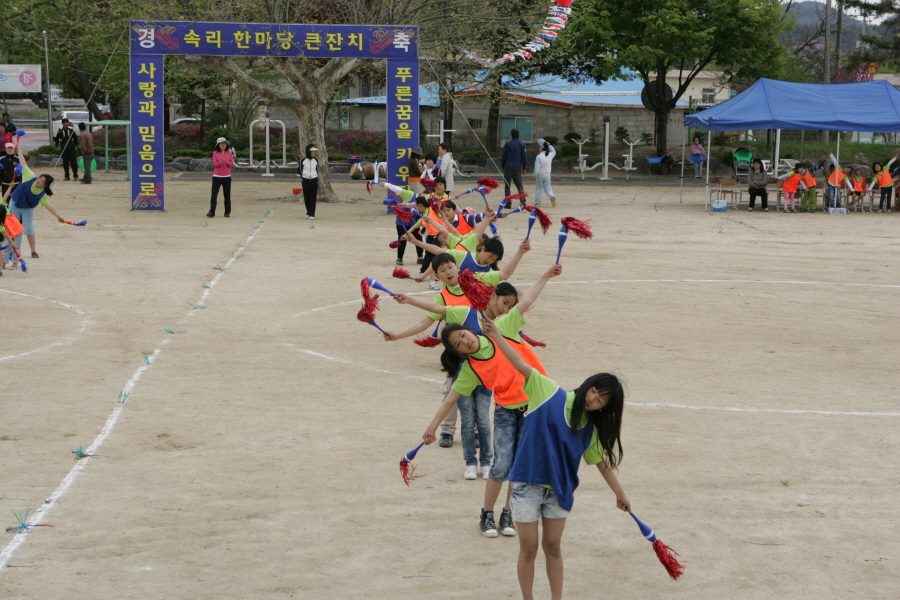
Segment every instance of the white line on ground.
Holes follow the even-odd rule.
[[[65,493],[72,484],[77,474],[86,467],[90,457],[78,461],[48,499],[30,517],[27,522],[30,527],[39,524],[56,503]],[[85,452],[85,454],[93,454],[103,443],[112,431],[120,415],[125,408],[125,404],[117,404],[103,426],[99,434]],[[162,340],[158,348],[149,356],[150,364],[145,364],[138,368],[123,388],[123,392],[130,393],[141,377],[152,364],[173,337],[169,336]],[[14,553],[26,540],[29,533],[14,534],[12,541],[0,552],[0,574],[4,573],[4,568]],[[202,304],[207,298],[216,284],[238,256],[232,256],[222,271],[213,278],[201,296],[197,304]],[[262,227],[246,238],[244,245],[247,247]],[[179,324],[184,322],[197,311],[192,309]],[[57,302],[75,310],[72,306]]]
[[[696,410],[702,410],[755,413],[801,414],[847,416],[900,417],[900,413],[850,412],[810,410],[768,409],[723,407],[679,405],[675,404],[632,402],[628,401],[626,405],[653,408],[670,408]],[[443,383],[443,380],[437,380],[405,373],[396,372],[372,366],[362,362],[330,356],[317,352],[297,347],[289,343],[283,344],[306,354],[331,361],[354,366],[381,373],[400,376],[432,383]]]
[[[83,333],[91,322],[85,312],[66,303],[34,295],[7,290],[0,290],[1,292],[24,297],[36,299],[53,303],[69,309],[82,316],[82,324],[77,333]],[[57,342],[32,350],[18,354],[0,357],[0,362],[30,355],[55,347],[68,344],[77,339],[66,337],[63,341]]]

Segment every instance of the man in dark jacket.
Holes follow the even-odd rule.
[[[11,184],[21,182],[21,174],[16,175],[16,167],[20,162],[18,157],[15,152],[15,145],[10,142],[5,142],[5,152],[0,157],[0,189],[2,189],[2,194],[4,197]]]
[[[520,132],[516,129],[511,129],[511,139],[506,142],[502,150],[501,161],[501,166],[505,183],[505,196],[509,196],[511,192],[511,181],[514,183],[519,194],[524,193],[522,176],[526,173],[528,161],[526,146],[524,142],[519,139]],[[511,203],[507,202],[507,208],[511,208]],[[522,205],[526,204],[523,199]]]
[[[62,126],[54,138],[55,145],[60,149],[61,153],[62,164],[64,171],[64,180],[70,180],[69,172],[70,166],[75,180],[78,180],[78,171],[76,155],[76,150],[78,146],[78,136],[70,126],[70,121],[66,118],[62,118]]]
[[[11,121],[8,113],[2,113],[2,124],[0,124],[1,129],[0,131],[3,135],[3,141],[8,142],[12,142],[17,130],[15,124]]]

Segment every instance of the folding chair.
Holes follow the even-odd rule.
[[[752,152],[747,148],[742,146],[734,150],[733,156],[736,179],[740,180],[740,176],[744,176],[750,171],[753,156]]]

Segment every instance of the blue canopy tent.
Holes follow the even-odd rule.
[[[780,146],[780,133],[781,129],[880,132],[900,132],[900,92],[886,80],[841,84],[810,84],[761,79],[744,92],[717,106],[685,117],[684,126],[715,130],[776,129],[776,140],[774,173],[777,177]],[[840,136],[838,136],[836,157],[840,152]],[[709,175],[707,166],[707,187],[709,184]]]

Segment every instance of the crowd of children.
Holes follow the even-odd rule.
[[[415,342],[422,346],[443,346],[440,362],[446,376],[444,398],[422,437],[426,445],[438,440],[441,447],[452,448],[458,410],[460,417],[465,480],[475,480],[480,474],[485,483],[484,502],[480,508],[479,527],[484,537],[519,536],[518,575],[523,598],[531,598],[537,545],[543,545],[553,599],[562,597],[563,568],[560,543],[578,481],[578,469],[583,456],[588,465],[595,465],[615,495],[617,508],[630,512],[630,503],[614,473],[623,454],[620,439],[624,392],[619,378],[606,372],[589,376],[576,390],[565,391],[549,377],[533,346],[544,346],[523,334],[527,314],[550,279],[562,274],[562,266],[554,263],[522,294],[508,281],[531,246],[527,238],[520,243],[514,256],[505,259],[504,244],[495,233],[499,216],[489,205],[482,214],[460,209],[447,195],[438,176],[431,193],[422,195],[383,182],[397,213],[398,242],[412,244],[423,250],[420,275],[408,279],[420,282],[434,274],[438,291],[432,302],[408,293],[395,293],[394,301],[426,311],[424,318],[402,329],[383,329],[384,341],[395,342],[426,332],[443,322],[443,329]],[[475,293],[463,278],[473,279],[488,289],[490,298],[484,299],[485,289]],[[504,481],[508,483],[499,518],[495,518],[495,507],[503,490]],[[398,246],[398,264],[402,264],[403,246]],[[405,272],[398,268],[394,275],[403,278]]]

